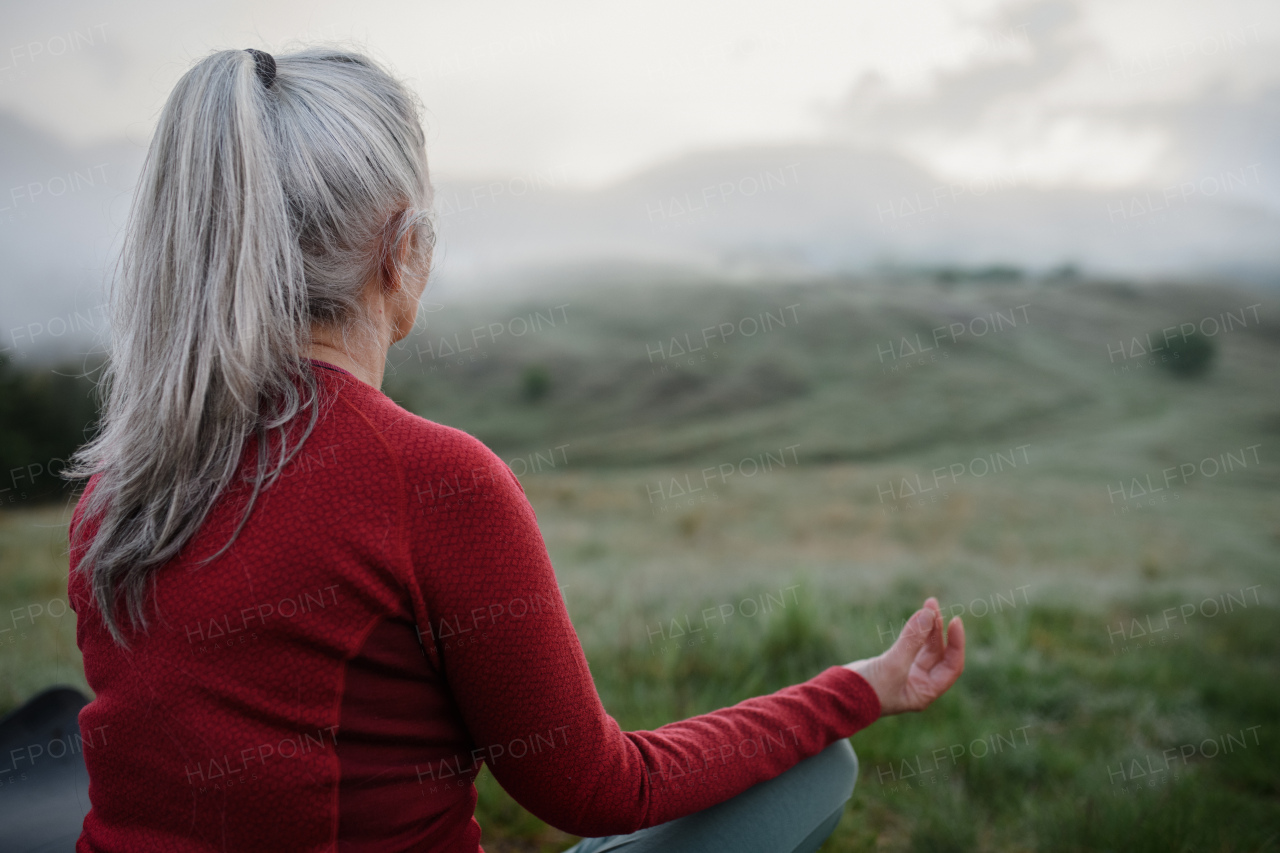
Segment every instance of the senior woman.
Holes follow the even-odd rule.
[[[78,456],[77,476],[88,480],[72,518],[70,591],[87,678],[97,697],[80,712],[81,729],[105,733],[86,754],[91,805],[77,846],[79,851],[480,851],[474,780],[482,765],[525,808],[555,827],[585,837],[575,851],[813,851],[836,826],[858,769],[847,738],[885,714],[922,709],[953,684],[963,667],[964,629],[957,619],[945,630],[936,601],[928,600],[880,657],[827,668],[806,682],[650,731],[624,732],[601,705],[529,503],[513,473],[475,437],[406,412],[379,391],[387,349],[411,331],[432,258],[431,192],[419,105],[404,85],[360,53],[313,48],[277,58],[255,50],[216,51],[185,73],[163,107],[134,203],[117,285],[103,427]]]

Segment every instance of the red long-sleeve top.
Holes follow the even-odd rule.
[[[279,480],[262,493],[232,547],[209,563],[197,564],[223,547],[241,517],[250,488],[240,481],[221,496],[197,534],[176,558],[156,572],[150,632],[133,634],[128,652],[113,643],[76,568],[95,522],[73,516],[69,597],[78,614],[77,640],[94,698],[79,715],[92,802],[77,851],[481,851],[474,780],[483,762],[517,802],[553,826],[583,836],[619,834],[671,820],[723,801],[872,723],[881,711],[875,692],[860,675],[838,665],[782,691],[648,731],[623,732],[601,704],[531,508],[512,471],[475,437],[408,413],[372,386],[331,365],[313,361],[325,399],[316,429]],[[257,452],[250,442],[242,469],[249,473]]]

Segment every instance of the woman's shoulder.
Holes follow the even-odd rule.
[[[396,456],[406,472],[423,477],[453,475],[487,479],[498,477],[515,479],[508,466],[479,438],[462,429],[437,422],[407,410],[381,392],[368,385],[348,397],[349,402],[387,446],[388,451]]]

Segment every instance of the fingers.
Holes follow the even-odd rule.
[[[930,610],[935,616],[931,628],[937,632],[936,639],[940,646],[943,638],[941,633],[942,623],[942,617],[939,603],[936,598],[931,596],[924,602],[924,608]]]
[[[925,607],[926,611],[932,616],[931,630],[927,640],[918,653],[916,661],[922,668],[929,670],[943,659],[946,649],[944,642],[944,635],[942,617],[940,611],[935,607]]]
[[[964,628],[959,616],[952,618],[947,631],[948,643],[944,654],[928,669],[928,677],[936,698],[946,692],[956,682],[963,670],[965,641]]]
[[[890,651],[895,657],[902,657],[906,662],[910,662],[935,633],[936,613],[927,607],[918,610],[904,626],[896,642]]]
[[[945,655],[945,663],[950,668],[954,668],[956,678],[963,671],[965,654],[965,631],[961,618],[957,616],[950,621],[947,632],[947,649]]]
[[[920,614],[927,613],[931,610],[936,613],[940,613],[938,602],[935,597],[930,597],[925,602],[921,609],[916,612],[910,620],[904,624],[903,634],[910,629],[927,633],[933,630],[936,626],[936,620],[931,620],[924,622],[924,617]],[[913,628],[916,618],[922,619],[921,626]]]

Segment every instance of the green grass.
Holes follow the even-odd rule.
[[[66,607],[68,566],[66,548],[68,514],[59,508],[0,512],[0,713],[6,712],[39,691],[55,684],[69,684],[89,693],[75,637],[75,614]]]
[[[826,850],[1266,850],[1276,848],[1280,816],[1280,755],[1275,727],[1280,715],[1280,638],[1272,628],[1279,615],[1267,591],[1230,613],[1174,619],[1177,638],[1149,647],[1114,637],[1115,626],[1204,600],[1192,576],[1201,556],[1194,550],[1169,551],[1161,574],[1151,578],[1120,550],[1107,574],[1129,574],[1137,592],[1088,602],[1027,579],[1022,561],[1068,538],[1057,523],[1027,524],[1013,544],[997,536],[947,538],[937,559],[915,552],[910,527],[871,524],[856,507],[827,519],[814,517],[834,488],[857,472],[834,468],[798,470],[724,497],[695,533],[683,535],[677,519],[652,520],[633,481],[643,472],[547,473],[526,479],[604,704],[625,729],[649,729],[793,683],[829,665],[871,655],[927,593],[963,610],[970,638],[969,667],[957,687],[925,714],[884,719],[853,738],[863,768],[853,802]],[[0,542],[10,581],[0,589],[2,611],[58,595],[66,571],[61,549],[63,511],[47,509],[2,516]],[[72,620],[38,617],[20,642],[0,654],[6,707],[52,682],[80,684]],[[522,811],[485,773],[480,780],[479,819],[496,850],[558,850],[572,840]],[[1256,727],[1247,749],[1176,763],[1176,779],[1149,789],[1121,792],[1107,774],[1124,763]],[[733,603],[734,615],[707,624],[707,642],[682,645],[657,626]],[[886,540],[879,566],[897,565],[882,578],[852,571],[864,538]],[[998,523],[996,508],[1018,492],[971,496],[978,518]],[[1084,542],[1041,570],[1050,577],[1091,554]],[[908,788],[898,774],[903,761],[936,769]],[[947,574],[929,567],[935,561],[986,565],[985,572]],[[935,517],[912,522],[946,531],[945,508],[927,508]],[[709,567],[696,581],[675,579],[700,562]],[[771,612],[756,613],[741,602],[765,598]],[[965,745],[954,763],[934,755]],[[670,575],[637,568],[669,562]],[[995,738],[1001,753],[979,754]],[[1074,532],[1087,540],[1087,522]]]
[[[1280,744],[1274,730],[1280,715],[1280,638],[1267,628],[1279,614],[1272,608],[1244,611],[1193,627],[1173,646],[1113,658],[1097,621],[1073,609],[1031,606],[1007,613],[998,638],[975,622],[971,663],[957,687],[923,716],[886,718],[853,738],[862,769],[853,802],[825,850],[1109,850],[1251,851],[1280,849]],[[874,609],[850,604],[822,619],[813,605],[802,603],[750,631],[654,656],[648,643],[587,649],[602,699],[624,728],[647,728],[785,686],[828,663],[852,656],[833,625],[866,623],[879,617]],[[481,818],[532,840],[543,837],[543,828],[490,787]],[[1169,748],[1175,756],[1164,773],[1149,774],[1158,784],[1140,789],[1112,777],[1118,767],[1153,755],[1156,768]],[[1161,602],[1147,600],[1115,609],[1150,612]],[[1179,747],[1200,744],[1196,755],[1179,760]],[[1211,755],[1230,733],[1232,752]],[[896,600],[903,616],[915,599],[904,595]]]
[[[927,594],[964,616],[970,643],[968,667],[957,687],[924,714],[883,719],[853,738],[862,768],[856,794],[825,851],[1259,851],[1280,849],[1280,596],[1280,467],[1273,461],[1280,424],[1280,337],[1264,296],[1221,290],[1090,284],[1067,288],[826,282],[803,286],[662,288],[602,294],[577,289],[519,305],[464,305],[428,315],[429,328],[394,351],[388,392],[419,413],[480,435],[522,474],[605,706],[625,729],[648,729],[785,686],[831,665],[874,654]],[[65,509],[47,506],[0,511],[0,621],[0,712],[53,683],[83,684],[71,614],[13,617],[65,595]],[[1192,380],[1154,369],[1114,373],[1108,343],[1258,302],[1265,322],[1219,337],[1211,370]],[[889,374],[875,349],[895,337],[1026,303],[1031,324],[951,347],[947,359]],[[644,349],[665,337],[796,303],[799,323],[719,347],[716,359],[655,371]],[[521,810],[485,772],[480,776],[478,816],[490,851],[559,851],[573,840]],[[1114,483],[1252,445],[1259,446],[1258,464],[1178,485],[1176,500],[1122,511],[1107,491]],[[483,357],[463,364],[415,356],[423,334],[449,335],[563,304],[568,322],[483,348]],[[1028,462],[988,476],[965,474],[921,506],[881,498],[884,485],[1029,444]],[[1249,589],[1247,605],[1210,616],[1200,612],[1148,637],[1117,637],[1117,629]],[[1117,779],[1115,771],[1206,741],[1233,746],[1210,757],[1202,750],[1142,779]],[[690,498],[654,497],[654,488],[726,464],[736,473]],[[730,604],[735,613],[690,644],[662,626]],[[745,477],[742,460],[795,446],[795,463]],[[744,613],[746,599],[772,602],[768,613]]]

